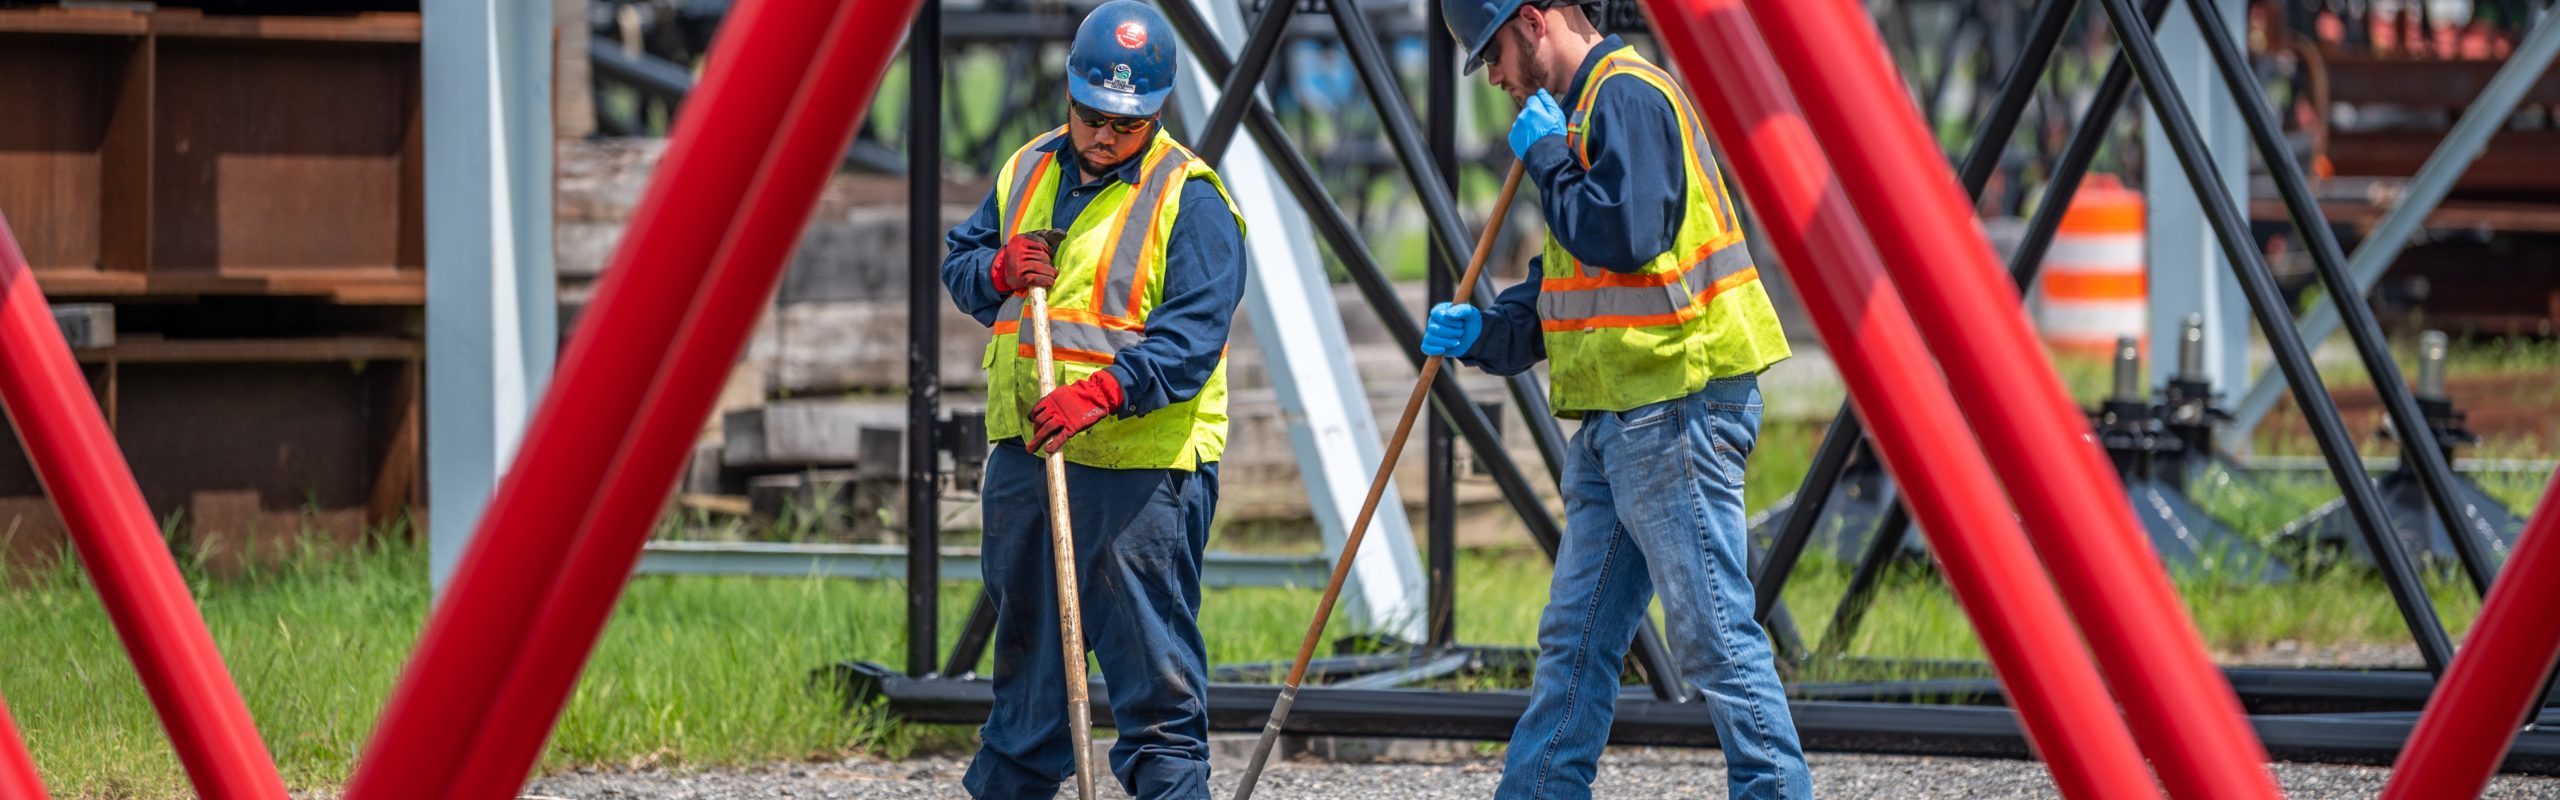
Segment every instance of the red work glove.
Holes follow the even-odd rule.
[[[994,287],[1000,295],[1011,295],[1033,288],[1049,288],[1055,283],[1056,271],[1052,263],[1052,252],[1057,243],[1063,239],[1063,232],[1051,230],[1020,233],[1004,244],[993,260],[990,271]]]
[[[1068,439],[1092,426],[1123,404],[1124,398],[1122,387],[1112,373],[1104,371],[1056,390],[1035,403],[1027,417],[1036,428],[1027,446],[1034,454],[1044,454],[1061,449]]]

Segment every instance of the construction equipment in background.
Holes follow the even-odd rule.
[[[2050,349],[2059,354],[2101,357],[2112,355],[2120,338],[2132,337],[2138,350],[2147,350],[2148,317],[2143,200],[2139,193],[2126,189],[2114,175],[2101,173],[2088,178],[2066,211],[2036,290],[2034,316],[2039,331]]]
[[[2358,238],[2416,191],[2415,178],[2472,103],[2486,97],[2510,55],[2526,60],[2537,12],[2528,2],[2472,2],[2469,20],[2436,19],[2425,2],[2334,3],[2287,0],[2281,20],[2266,17],[2275,7],[2257,6],[2258,61],[2294,130],[2297,159],[2309,165],[2324,213],[2345,238]],[[2560,116],[2560,76],[2541,74],[2514,101],[2519,109],[2496,120],[2485,140],[2469,143],[2477,155],[2450,185],[2451,193],[2428,214],[2418,236],[2369,294],[2389,324],[2420,324],[2470,335],[2553,335],[2560,324]],[[2303,247],[2282,227],[2283,207],[2263,177],[2252,188],[2252,214],[2270,251],[2298,255]],[[2298,258],[2275,260],[2297,294],[2311,282]],[[2525,77],[2542,72],[2549,60],[2543,56]]]
[[[2376,481],[2384,500],[2398,541],[2404,547],[2440,565],[2453,564],[2457,556],[2451,534],[2431,512],[2418,477],[2405,460]],[[2464,426],[2465,414],[2446,393],[2445,374],[2449,338],[2444,332],[2431,330],[2421,336],[2417,398],[2447,462],[2452,462],[2459,448],[2479,443],[2480,437]],[[2525,521],[2488,493],[2466,474],[2455,472],[2453,486],[2466,521],[2474,527],[2466,534],[2483,538],[2500,562],[2513,551]],[[2352,524],[2333,500],[2282,527],[2277,539],[2296,542],[2311,552],[2334,556],[2341,553],[2363,564],[2373,560],[2368,548],[2353,533]],[[2387,423],[2380,433],[2396,438]]]
[[[2167,390],[2156,403],[2141,390],[2142,360],[2134,338],[2123,338],[2115,345],[2113,393],[2090,413],[2099,440],[2123,481],[2139,520],[2164,562],[2181,575],[2244,582],[2275,582],[2290,579],[2292,570],[2270,553],[2205,510],[2187,495],[2190,483],[2212,459],[2213,450],[2197,448],[2194,437],[2210,437],[2211,395],[2194,369],[2200,360],[2201,317],[2190,315],[2181,338],[2181,374],[2171,385],[2185,384],[2174,405]]]

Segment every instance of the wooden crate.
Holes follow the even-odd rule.
[[[424,300],[423,178],[418,14],[378,13],[314,17],[224,16],[183,9],[144,11],[0,7],[0,207],[50,299],[115,302],[120,325],[116,344],[77,353],[154,514],[183,516],[206,493],[282,515],[314,510],[330,526],[389,519],[416,501],[419,485],[420,313]],[[0,440],[0,510],[24,508],[42,492],[13,439]],[[0,544],[0,557],[20,561],[53,545],[37,535],[17,545]]]
[[[380,13],[332,17],[223,17],[186,10],[135,12],[32,8],[0,10],[0,154],[0,205],[49,294],[62,297],[235,295],[320,298],[348,304],[421,305],[424,298],[423,163],[417,14]]]

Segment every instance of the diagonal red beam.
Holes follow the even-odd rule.
[[[1909,312],[1884,276],[1881,258],[1863,231],[1740,0],[1664,0],[1646,7],[1657,37],[1683,71],[1767,237],[1791,276],[1889,470],[1896,477],[2011,698],[2030,740],[2067,798],[2159,797],[2153,779],[2052,585],[1993,478],[1991,468],[1922,346]]]
[[[613,464],[604,494],[581,527],[576,548],[560,569],[556,587],[538,614],[536,626],[496,702],[483,716],[482,729],[449,796],[466,800],[505,800],[516,797],[545,743],[643,549],[705,418],[712,411],[724,381],[778,283],[829,176],[851,140],[921,0],[853,0],[839,12],[807,81],[785,118],[780,148],[761,166],[739,224],[714,261],[712,279],[678,329],[678,351],[643,403],[640,421]]]
[[[286,789],[177,567],[104,417],[4,219],[0,221],[0,394],[30,460],[53,502],[195,789],[208,800],[282,798]]]
[[[532,610],[542,606],[640,406],[675,344],[676,322],[684,317],[744,204],[750,182],[779,137],[779,125],[839,4],[825,0],[746,0],[725,21],[704,79],[684,107],[675,134],[528,429],[421,641],[349,785],[348,798],[368,800],[441,796],[536,622]]]
[[[2551,612],[2560,605],[2560,473],[2555,473],[2506,567],[2493,584],[2474,627],[2426,707],[2383,792],[2384,800],[2479,796],[2511,746],[2520,726],[2544,701],[2536,695],[2560,659],[2560,615]]]
[[[1970,421],[1993,466],[2009,478],[2008,493],[2094,652],[2138,739],[2172,797],[2273,798],[2280,795],[2261,745],[2223,675],[2216,669],[2155,552],[2141,532],[2118,478],[2096,446],[2090,428],[2040,349],[2010,278],[1999,266],[1970,208],[1906,92],[1867,13],[1855,0],[1789,0],[1754,3],[1749,10],[1874,242]]]
[[[0,797],[15,800],[46,800],[49,796],[42,783],[35,765],[4,702],[0,704]]]

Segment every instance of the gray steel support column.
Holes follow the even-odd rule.
[[[424,154],[435,167],[425,172],[427,287],[425,385],[431,582],[440,590],[458,566],[488,498],[513,458],[522,430],[552,368],[559,339],[552,262],[552,118],[550,100],[552,10],[548,4],[459,0],[424,4],[421,56]]]
[[[2204,372],[2215,387],[2245,386],[2249,373],[2249,310],[2233,272],[2206,223],[2200,207],[2156,117],[2145,116],[2143,137],[2145,158],[2142,184],[2146,211],[2145,253],[2148,266],[2150,342],[2173,343],[2182,332],[2186,314],[2201,313],[2205,320]],[[2233,155],[2217,160],[2220,189],[2245,209],[2247,202],[2247,133],[2233,99],[2218,80],[2194,18],[2174,13],[2159,22],[2158,41],[2173,80],[2193,98],[2191,108],[2212,152]],[[2175,366],[2171,359],[2151,358],[2148,384],[2157,385],[2170,378]],[[2222,2],[2222,15],[2235,28],[2245,24],[2245,2]]]
[[[1219,174],[1243,214],[1252,261],[1244,305],[1260,343],[1310,501],[1329,553],[1339,553],[1383,452],[1382,437],[1357,370],[1310,223],[1279,182],[1258,141],[1235,141],[1218,165]],[[1346,593],[1353,628],[1416,642],[1426,638],[1425,588],[1420,559],[1398,490],[1391,482],[1354,563]],[[1195,63],[1184,63],[1173,99],[1197,131],[1219,98],[1219,84]],[[1246,29],[1234,2],[1200,3],[1206,23],[1230,46],[1242,40]]]
[[[2403,190],[2400,198],[2365,238],[2350,259],[2348,271],[2361,292],[2369,292],[2431,214],[2515,111],[2524,95],[2536,84],[2560,53],[2560,14],[2544,14]],[[2247,438],[2284,394],[2286,388],[2279,374],[2261,375],[2238,404],[2223,441],[2228,448],[2245,449]],[[2296,325],[2303,341],[2315,348],[2341,328],[2342,316],[2333,298],[2317,305]]]
[[[2386,409],[2388,421],[2398,429],[2408,471],[2415,475],[2475,588],[2485,595],[2497,569],[2496,532],[2483,520],[2463,512],[2466,501],[2457,490],[2455,476],[2423,410],[2402,377],[2371,309],[2358,302],[2335,305],[2344,311],[2351,340]],[[2212,17],[2198,17],[2225,86],[2236,96],[2245,96],[2240,105],[2245,123],[2310,254],[2322,285],[2334,294],[2360,298],[2362,291],[2348,273],[2345,256],[2315,197],[2302,167],[2289,154],[2276,113],[2268,106],[2235,32]],[[2192,0],[2191,6],[2200,10],[2211,8],[2205,0]],[[2433,363],[2441,367],[2441,346]]]

